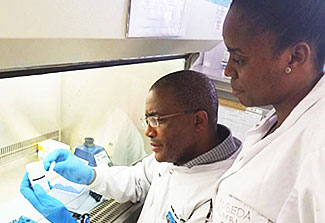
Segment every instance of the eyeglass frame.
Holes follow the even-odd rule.
[[[145,127],[148,127],[149,125],[154,128],[156,128],[160,126],[160,122],[159,121],[170,118],[175,117],[182,115],[188,114],[194,112],[196,112],[203,109],[189,109],[191,110],[186,110],[182,112],[174,113],[160,116],[158,115],[151,115],[140,118]],[[156,123],[157,121],[157,126],[152,126],[150,123],[149,118],[154,119]]]

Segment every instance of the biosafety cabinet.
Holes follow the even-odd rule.
[[[184,69],[195,69],[206,73],[213,79],[224,97],[233,100],[229,94],[229,81],[222,77],[221,61],[225,50],[221,39],[222,23],[230,2],[226,0],[168,0],[164,1],[148,0],[96,0],[92,1],[80,0],[59,1],[45,0],[34,0],[28,1],[13,0],[0,2],[0,105],[0,175],[0,210],[3,222],[9,222],[21,216],[25,216],[37,222],[46,222],[19,193],[19,186],[27,163],[39,160],[40,144],[49,139],[64,143],[72,148],[83,143],[85,137],[93,137],[96,144],[104,146],[115,165],[131,165],[151,152],[139,119],[144,113],[145,96],[152,83],[162,76],[173,71]],[[88,211],[93,222],[135,222],[142,204],[119,204],[113,200],[103,200],[100,204]]]

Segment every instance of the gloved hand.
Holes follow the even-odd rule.
[[[78,223],[71,215],[67,208],[59,201],[53,197],[49,196],[40,185],[37,184],[32,187],[32,186],[28,178],[28,173],[26,172],[24,176],[20,187],[20,191],[23,195],[35,208],[39,212],[48,220],[53,223]]]
[[[44,163],[44,168],[48,171],[52,162],[56,160],[56,163],[54,169],[55,171],[65,178],[73,182],[80,184],[86,184],[90,183],[93,179],[94,175],[94,172],[92,168],[84,163],[80,160],[68,150],[64,149],[58,149],[56,150],[55,150],[46,157],[45,156]]]

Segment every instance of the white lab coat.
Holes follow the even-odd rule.
[[[191,168],[180,166],[176,166],[170,163],[160,163],[156,161],[153,154],[145,158],[134,166],[128,167],[123,167],[119,166],[110,168],[104,167],[96,168],[97,176],[95,181],[90,186],[93,191],[115,199],[119,202],[131,201],[136,202],[145,201],[140,217],[138,221],[142,223],[155,222],[167,222],[166,215],[170,212],[179,223],[181,218],[188,222],[205,222],[206,215],[213,210],[210,210],[211,201],[215,190],[215,184],[217,180],[232,164],[239,150],[227,160],[209,164],[195,166]]]
[[[269,115],[248,133],[241,152],[232,166],[220,179],[217,185],[217,194],[214,198],[213,218],[215,223],[261,223],[273,222],[282,223],[325,223],[325,78],[323,77],[314,88],[294,109],[278,129],[263,139],[262,138],[276,121],[276,116]]]

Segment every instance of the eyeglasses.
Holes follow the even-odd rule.
[[[158,116],[147,116],[140,119],[145,127],[147,128],[149,124],[152,127],[159,127],[160,123],[158,122],[164,119],[170,118],[182,115],[191,113],[197,110],[185,110],[187,111],[176,113],[166,115]]]

